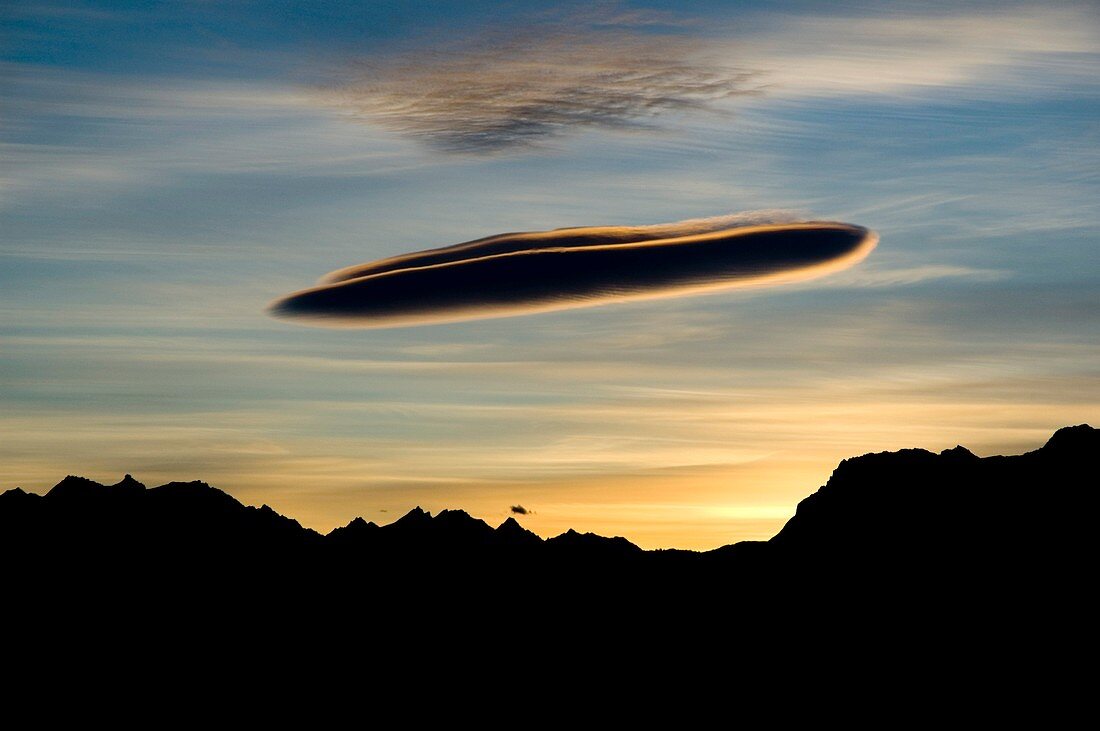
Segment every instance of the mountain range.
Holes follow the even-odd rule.
[[[950,606],[953,618],[1011,611],[1015,618],[1038,607],[1075,606],[1091,573],[1091,497],[1100,430],[1084,425],[1061,428],[1040,449],[1020,455],[979,458],[961,446],[938,453],[915,449],[865,455],[841,461],[825,485],[803,500],[782,530],[768,541],[734,543],[711,551],[643,550],[625,539],[572,531],[544,540],[511,518],[495,528],[459,509],[433,515],[417,507],[390,525],[380,525],[357,518],[324,536],[265,506],[251,508],[205,482],[174,482],[149,489],[128,475],[112,486],[69,475],[43,496],[15,488],[0,494],[0,549],[5,557],[5,584],[27,612],[54,613],[74,605],[110,614],[160,607],[195,618],[220,606],[253,618],[277,610],[312,617],[371,617],[373,621],[445,623],[549,619],[559,627],[613,621],[643,612],[650,622],[673,616],[711,624],[750,612],[759,619],[776,612],[838,617],[875,609],[875,617],[938,617]]]

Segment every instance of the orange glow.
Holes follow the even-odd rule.
[[[61,479],[53,449],[60,424],[68,423],[69,464],[89,478],[113,484],[127,471],[150,486],[174,480],[203,479],[248,504],[265,504],[324,533],[359,516],[384,525],[418,505],[433,512],[458,507],[495,526],[509,517],[508,506],[519,503],[534,511],[519,522],[546,538],[570,529],[623,536],[645,548],[709,549],[742,540],[762,540],[774,535],[794,512],[797,503],[823,485],[841,459],[869,452],[918,447],[938,451],[960,443],[981,455],[1019,453],[1039,447],[1057,427],[1094,419],[1100,403],[1045,400],[1053,394],[1037,394],[1034,403],[957,400],[947,391],[937,403],[923,389],[886,395],[869,383],[857,395],[841,387],[809,397],[806,392],[765,394],[756,405],[734,407],[719,395],[708,405],[624,403],[579,416],[597,424],[616,423],[624,438],[603,447],[588,440],[531,436],[511,450],[467,448],[458,444],[377,443],[365,452],[363,439],[267,437],[279,428],[276,416],[242,415],[214,426],[210,413],[159,419],[156,430],[140,417],[81,426],[46,416],[6,421],[12,427],[8,448],[22,456],[4,461],[0,481],[41,493]],[[184,443],[200,461],[165,465],[162,455]],[[1066,382],[1065,389],[1076,392],[1081,384]]]

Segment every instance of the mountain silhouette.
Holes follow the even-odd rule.
[[[960,446],[935,454],[924,450],[910,449],[843,460],[825,485],[798,505],[796,513],[767,545],[774,558],[809,572],[836,565],[853,574],[888,571],[911,578],[933,576],[961,583],[1011,578],[1015,581],[1061,570],[1072,553],[1052,561],[1053,553],[1083,539],[1080,506],[1089,487],[1095,482],[1095,458],[1100,452],[1100,432],[1084,425],[1059,429],[1041,449],[1020,456],[979,458]]]
[[[523,528],[513,515],[495,528],[461,510],[443,510],[435,516],[417,506],[394,522],[383,526],[357,518],[323,536],[267,507],[249,507],[204,481],[174,482],[149,489],[128,474],[113,486],[69,475],[42,496],[15,488],[0,494],[0,541],[7,549],[69,552],[77,545],[90,552],[121,547],[134,550],[204,554],[216,551],[272,551],[325,555],[344,549],[407,550],[418,554],[495,553],[536,546],[548,554],[628,561],[655,555],[684,561],[755,556],[808,563],[877,561],[887,552],[893,561],[923,563],[946,552],[973,559],[983,546],[1008,552],[1052,529],[1052,521],[1074,501],[1090,476],[1089,463],[1100,450],[1100,430],[1084,425],[1059,429],[1041,449],[1018,456],[980,458],[960,446],[936,454],[919,448],[865,455],[841,461],[826,484],[799,504],[795,514],[775,537],[765,542],[735,544],[704,553],[688,551],[644,551],[624,538],[569,531],[546,540]]]
[[[272,552],[280,554],[302,550],[321,541],[321,536],[264,505],[258,508],[243,505],[228,494],[201,481],[168,483],[150,490],[127,474],[118,484],[105,486],[82,477],[67,476],[43,496],[11,490],[0,496],[0,544],[9,550],[27,553],[44,559],[62,556],[68,562],[122,556],[128,561],[147,561],[154,558],[216,561],[226,557]]]
[[[216,606],[247,606],[253,618],[276,610],[322,627],[337,620],[449,626],[458,633],[497,622],[521,632],[516,618],[548,620],[556,629],[612,627],[643,610],[651,622],[678,621],[715,628],[750,613],[759,627],[781,615],[801,623],[806,611],[839,627],[874,622],[923,628],[965,625],[959,616],[1016,618],[1082,602],[1091,511],[1087,509],[1100,442],[1100,431],[1084,425],[1059,429],[1042,448],[1022,455],[980,458],[960,446],[937,453],[916,449],[865,455],[843,460],[825,484],[799,504],[791,520],[769,541],[743,542],[704,552],[680,550],[645,551],[623,538],[572,531],[544,540],[511,517],[495,528],[459,509],[432,514],[417,507],[392,523],[380,526],[358,517],[324,536],[269,508],[245,506],[226,493],[199,480],[147,488],[129,475],[111,486],[69,475],[43,496],[15,488],[0,494],[0,547],[8,558],[6,586],[42,612],[67,611],[78,596],[84,612],[110,607],[110,622],[127,615],[129,606],[166,606],[193,619]]]
[[[563,553],[588,559],[630,559],[643,551],[638,546],[621,537],[608,538],[591,533],[579,533],[572,529],[547,541],[548,545]]]
[[[373,544],[381,528],[372,521],[368,522],[361,517],[355,517],[348,525],[336,528],[326,535],[326,542],[339,547],[350,547],[354,546],[365,547]]]

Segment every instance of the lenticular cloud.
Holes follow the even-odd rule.
[[[509,316],[635,300],[690,295],[739,288],[775,285],[810,279],[846,268],[863,259],[877,244],[877,236],[866,228],[844,223],[820,221],[778,221],[741,216],[725,216],[649,226],[617,226],[565,228],[542,232],[502,234],[443,248],[414,252],[339,270],[323,277],[317,286],[288,295],[271,305],[273,315],[324,325],[367,328],[383,328]]]

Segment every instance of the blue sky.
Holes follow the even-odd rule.
[[[496,524],[515,503],[535,511],[525,524],[546,536],[569,527],[624,535],[645,546],[707,547],[770,535],[843,456],[911,446],[941,449],[960,442],[983,454],[1034,449],[1055,428],[1100,416],[1100,264],[1095,233],[1100,215],[1100,11],[1092,4],[829,3],[558,6],[553,12],[528,3],[282,3],[44,4],[5,8],[0,45],[0,485],[44,491],[68,472],[112,482],[128,471],[148,484],[200,477],[253,504],[266,503],[324,531],[360,515],[382,523],[412,507],[462,507]],[[859,266],[829,278],[786,287],[437,326],[367,331],[314,329],[272,320],[266,304],[341,266],[498,233],[592,224],[644,224],[755,209],[869,225],[882,236],[878,249]],[[612,124],[591,123],[601,108],[581,105],[580,123],[562,122],[542,83],[569,82],[600,47],[599,68],[656,73],[672,67],[748,71],[736,94],[648,117],[628,110]],[[481,106],[464,99],[488,68],[501,86],[490,113],[511,116],[536,93],[549,130],[523,145],[457,150],[439,146],[439,130],[470,129]],[[454,88],[457,101],[400,113],[419,89]],[[481,76],[449,76],[474,57]],[[634,85],[628,99],[650,101],[654,89]]]

